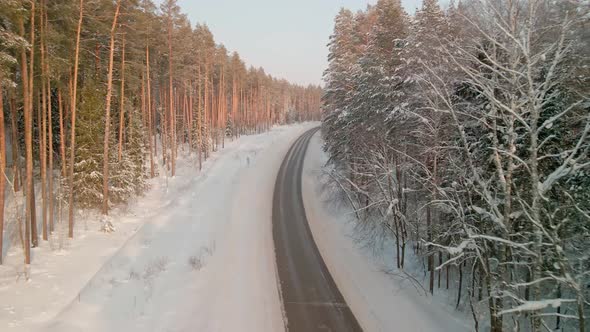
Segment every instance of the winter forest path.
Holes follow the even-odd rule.
[[[320,331],[362,331],[354,315],[345,301],[326,266],[314,241],[306,216],[302,195],[302,173],[304,160],[309,142],[319,128],[315,128],[306,132],[294,143],[283,162],[276,181],[273,203],[273,233],[276,254],[278,274],[280,282],[281,296],[286,317],[285,324],[289,332]]]

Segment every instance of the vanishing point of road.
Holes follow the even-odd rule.
[[[363,331],[348,306],[330,274],[314,241],[307,219],[302,198],[302,172],[306,151],[311,139],[319,128],[315,128],[308,131],[295,141],[286,156],[282,164],[275,184],[272,215],[273,223],[273,234],[276,256],[280,292],[285,315],[285,325],[288,332],[332,331],[336,332]]]

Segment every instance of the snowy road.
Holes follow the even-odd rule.
[[[73,302],[45,327],[52,331],[279,331],[284,328],[276,278],[276,267],[272,241],[271,218],[274,182],[282,160],[293,141],[314,124],[275,128],[271,133],[242,138],[222,152],[209,171],[194,179],[183,177],[185,189],[170,199],[168,206],[143,226],[102,268],[88,283]]]
[[[277,266],[283,304],[286,317],[286,324],[289,332],[324,331],[362,331],[357,321],[334,282],[318,250],[310,230],[303,205],[302,190],[302,173],[305,156],[310,140],[318,129],[312,129],[305,133],[295,142],[285,158],[278,175],[275,187],[273,206],[273,234],[277,259]]]

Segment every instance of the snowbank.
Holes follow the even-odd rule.
[[[325,177],[321,174],[327,158],[321,148],[322,141],[319,134],[316,134],[310,143],[304,166],[302,190],[307,217],[316,243],[336,283],[359,322],[365,331],[402,331],[406,332],[423,331],[448,331],[453,332],[472,331],[471,324],[460,314],[453,312],[453,309],[432,301],[432,298],[420,292],[408,282],[403,282],[384,272],[394,270],[394,255],[380,255],[361,247],[352,237],[353,225],[353,215],[350,210],[342,207],[337,208],[329,202],[329,194],[325,192]]]

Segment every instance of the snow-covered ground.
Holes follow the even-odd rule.
[[[22,254],[16,245],[6,255],[6,264],[0,267],[0,331],[237,331],[276,332],[284,329],[276,276],[271,222],[272,198],[277,172],[290,145],[302,133],[318,123],[309,123],[275,128],[269,133],[244,137],[232,142],[206,162],[202,172],[197,172],[195,157],[184,156],[178,163],[177,177],[171,178],[161,176],[151,181],[151,191],[128,206],[115,209],[110,216],[117,232],[107,234],[100,232],[100,217],[95,214],[78,214],[75,240],[65,238],[65,223],[60,224],[54,237],[34,250],[28,281],[23,273]],[[420,293],[408,283],[399,282],[382,271],[390,269],[393,259],[380,258],[361,248],[349,235],[351,231],[350,214],[342,207],[336,208],[324,199],[321,171],[327,157],[321,150],[321,139],[316,135],[310,145],[306,159],[303,180],[304,201],[314,238],[337,284],[365,331],[471,331],[466,318],[454,313],[452,309]]]
[[[385,272],[395,270],[393,250],[386,245],[381,249],[370,248],[355,240],[354,232],[353,215],[350,209],[332,202],[333,196],[326,188],[325,164],[328,158],[321,148],[322,141],[318,133],[310,142],[304,166],[302,193],[307,216],[315,241],[329,270],[345,299],[365,331],[392,331],[425,332],[443,331],[456,332],[473,330],[472,324],[464,314],[455,312],[452,307],[448,305],[444,294],[439,298],[432,298],[412,285],[409,281],[394,277]]]
[[[0,331],[279,331],[284,328],[277,286],[271,228],[272,196],[276,175],[284,156],[291,144],[302,132],[318,124],[309,123],[275,128],[269,133],[243,137],[231,143],[207,161],[202,172],[195,171],[195,157],[186,157],[179,161],[177,175],[173,178],[160,177],[154,180],[150,191],[128,207],[113,211],[111,218],[118,230],[110,234],[101,233],[97,215],[78,215],[75,241],[54,240],[34,250],[29,281],[24,278],[21,252],[15,248],[8,253],[5,265],[0,267]]]

